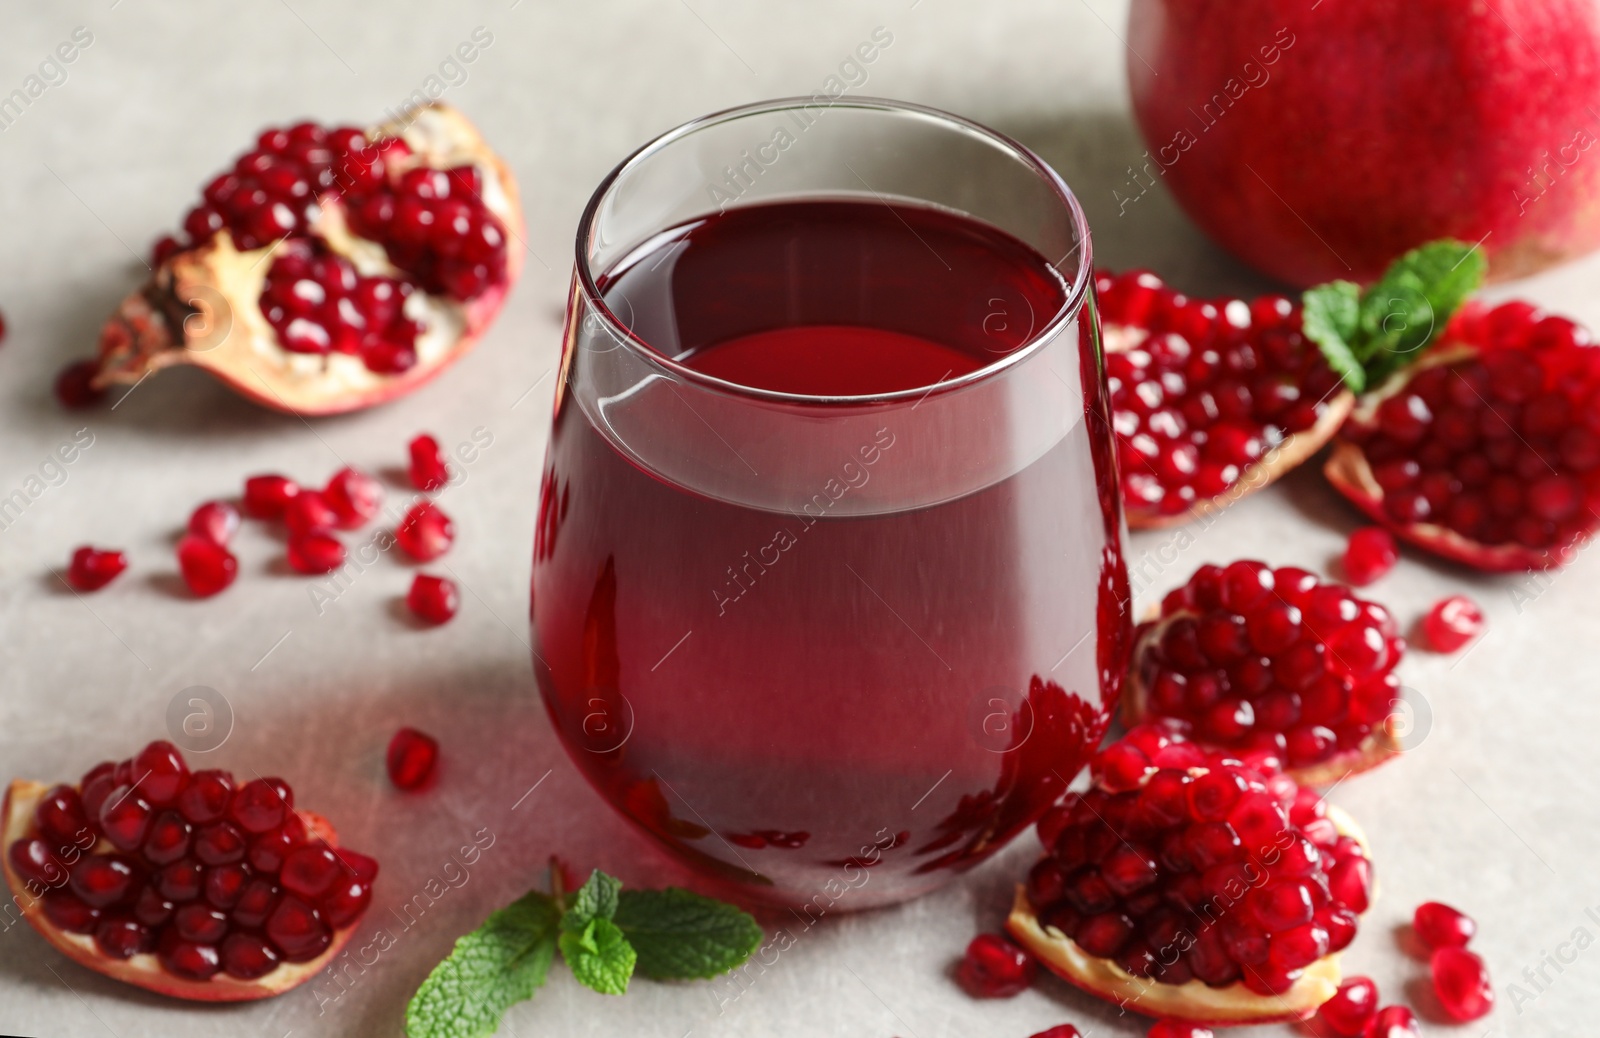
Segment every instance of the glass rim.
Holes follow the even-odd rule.
[[[594,239],[599,210],[620,177],[674,143],[710,126],[749,116],[819,106],[813,97],[789,96],[730,107],[690,120],[651,139],[620,161],[599,183],[584,209],[575,239],[575,279],[592,313],[599,316],[617,343],[686,381],[721,394],[771,402],[812,405],[865,405],[927,399],[930,395],[952,392],[993,379],[1036,353],[1080,313],[1093,282],[1090,233],[1086,217],[1074,193],[1061,176],[1032,149],[980,123],[940,109],[893,99],[865,96],[829,100],[827,108],[843,107],[930,117],[956,129],[978,134],[1028,167],[1054,191],[1069,214],[1078,242],[1076,267],[1063,302],[1055,314],[1018,347],[965,375],[909,389],[865,395],[818,395],[762,389],[705,374],[663,354],[621,322],[602,297],[588,259],[588,244]]]

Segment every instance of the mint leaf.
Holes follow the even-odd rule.
[[[1360,320],[1360,287],[1352,282],[1337,280],[1310,288],[1303,295],[1302,328],[1304,335],[1317,344],[1330,365],[1352,391],[1361,393],[1367,384],[1365,370],[1353,347]]]
[[[507,907],[492,913],[480,928],[458,939],[451,954],[430,973],[406,1008],[405,1031],[408,1038],[483,1038],[494,1033],[507,1007],[531,997],[545,981],[554,954],[559,917],[553,898],[533,891]]]
[[[1350,389],[1358,393],[1377,384],[1407,364],[1436,338],[1462,303],[1481,283],[1487,266],[1484,256],[1475,246],[1447,239],[1421,245],[1396,259],[1379,280],[1356,298],[1353,283],[1337,281],[1314,287],[1303,294],[1303,330],[1318,346]]]
[[[561,921],[563,931],[581,931],[589,921],[596,918],[610,919],[616,910],[621,881],[596,869],[582,886],[570,896],[567,910]]]
[[[637,952],[639,972],[654,979],[709,979],[740,966],[761,944],[764,934],[754,918],[736,907],[680,888],[622,891],[613,920]]]
[[[560,950],[576,979],[592,989],[603,994],[621,995],[626,992],[637,958],[636,952],[622,932],[609,918],[597,917],[589,920],[581,930],[564,930],[559,939]]]

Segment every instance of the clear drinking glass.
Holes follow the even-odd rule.
[[[1068,186],[1032,152],[988,129],[946,113],[892,101],[786,99],[737,108],[675,128],[631,155],[602,182],[583,215],[535,539],[532,602],[537,677],[552,720],[577,765],[612,805],[735,898],[792,906],[810,916],[895,902],[931,889],[1005,845],[1063,792],[1101,736],[1117,698],[1130,635],[1129,601],[1087,227]]]

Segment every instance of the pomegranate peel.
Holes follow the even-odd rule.
[[[1158,1019],[1171,1019],[1217,1026],[1241,1026],[1310,1019],[1338,990],[1342,978],[1338,952],[1331,952],[1307,966],[1288,991],[1270,997],[1257,994],[1238,981],[1217,989],[1195,978],[1180,984],[1168,984],[1134,976],[1109,959],[1093,956],[1056,928],[1043,924],[1028,897],[1026,886],[1019,883],[1005,929],[1047,969],[1074,986],[1101,999]],[[1364,851],[1370,851],[1364,832],[1346,812],[1327,804],[1327,815],[1337,832],[1356,841]]]
[[[238,392],[270,408],[306,415],[341,413],[381,403],[407,393],[434,376],[473,345],[494,318],[521,269],[522,253],[506,243],[523,235],[520,204],[513,175],[465,116],[437,102],[414,111],[406,124],[386,123],[368,132],[363,151],[328,157],[321,171],[325,176],[303,222],[287,221],[283,237],[236,235],[207,202],[200,206],[214,218],[191,229],[204,232],[185,247],[161,250],[164,257],[147,284],[126,298],[102,329],[94,388],[136,383],[151,372],[177,364],[191,364],[209,371]],[[394,138],[405,145],[385,152],[393,168],[385,190],[399,190],[404,171],[470,166],[476,170],[474,198],[497,223],[492,227],[503,253],[503,268],[466,284],[459,277],[441,285],[430,261],[416,244],[363,237],[380,231],[350,217],[364,187],[334,187],[329,169]],[[307,353],[273,325],[264,293],[275,262],[307,243],[344,262],[361,278],[414,287],[401,310],[415,337],[411,344],[382,342],[359,351],[322,342],[319,350]],[[448,293],[452,287],[468,293],[459,298]],[[397,258],[422,268],[409,270]]]
[[[71,933],[53,924],[45,915],[43,899],[33,894],[6,853],[3,862],[4,877],[23,916],[41,936],[70,959],[100,974],[153,992],[191,1001],[212,1002],[242,1002],[275,996],[306,982],[329,965],[341,952],[356,929],[353,924],[334,931],[328,948],[314,959],[301,963],[282,962],[271,972],[255,980],[241,980],[220,972],[208,980],[200,981],[174,976],[159,965],[156,954],[146,951],[118,961],[98,950],[93,934]],[[17,779],[9,785],[0,814],[3,819],[3,840],[6,847],[31,835],[35,808],[51,787],[29,780]],[[296,813],[311,837],[337,847],[337,835],[328,820],[314,813],[298,809]],[[102,836],[89,853],[109,852],[115,848]]]

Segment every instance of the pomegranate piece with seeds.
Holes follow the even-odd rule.
[[[410,458],[408,473],[411,482],[416,488],[425,492],[433,492],[441,489],[449,482],[449,468],[437,440],[429,434],[420,434],[412,440],[408,446]]]
[[[1381,527],[1366,527],[1352,532],[1342,559],[1342,568],[1347,581],[1354,586],[1364,586],[1372,583],[1391,571],[1399,559],[1399,550],[1393,536]]]
[[[1535,570],[1561,565],[1600,527],[1600,354],[1586,329],[1562,317],[1549,316],[1525,303],[1510,302],[1490,310],[1470,303],[1449,323],[1442,336],[1415,361],[1364,397],[1342,430],[1325,470],[1332,484],[1363,511],[1402,538],[1445,557],[1490,571]]]
[[[1026,952],[1004,936],[997,934],[978,934],[969,944],[956,972],[957,981],[974,998],[1006,998],[1015,996],[1030,987],[1036,972],[1036,964]]]
[[[67,583],[76,590],[83,592],[99,590],[108,584],[126,569],[127,561],[124,553],[117,550],[102,550],[87,545],[76,549],[72,556],[66,575]]]
[[[378,866],[371,858],[338,847],[336,835],[325,818],[293,807],[293,792],[282,779],[259,779],[240,785],[225,771],[190,772],[180,751],[160,740],[122,763],[104,762],[87,772],[77,786],[49,787],[21,779],[11,782],[4,804],[5,876],[21,914],[53,945],[82,966],[148,990],[197,1001],[244,1001],[279,994],[315,976],[339,954],[368,903]]]
[[[1495,995],[1485,963],[1478,955],[1459,947],[1444,947],[1435,951],[1431,959],[1430,970],[1434,991],[1446,1012],[1452,1019],[1464,1022],[1478,1019],[1488,1014],[1494,1007]]]
[[[1333,997],[1319,1009],[1318,1019],[1324,1028],[1339,1038],[1359,1038],[1378,1010],[1379,993],[1376,985],[1371,979],[1364,977],[1353,977],[1342,983]]]
[[[455,582],[446,578],[419,573],[414,579],[406,598],[407,605],[413,614],[432,625],[444,624],[453,618],[459,607],[459,592]]]
[[[1250,303],[1237,299],[1202,301],[1174,291],[1148,270],[1097,275],[1114,424],[1121,463],[1123,497],[1129,525],[1134,528],[1172,525],[1213,510],[1268,483],[1307,458],[1331,437],[1353,404],[1340,379],[1301,330],[1300,308],[1283,296],[1265,296]]]
[[[1476,934],[1478,926],[1473,919],[1449,905],[1438,902],[1427,902],[1417,907],[1413,919],[1413,929],[1424,945],[1431,950],[1456,947],[1465,947]]]
[[[1136,726],[1092,762],[1090,791],[1069,794],[1039,822],[1047,853],[1021,887],[1007,925],[1011,935],[1047,967],[1088,992],[1154,1016],[1214,1026],[1307,1018],[1336,994],[1340,978],[1337,955],[1353,940],[1372,895],[1372,871],[1364,839],[1352,821],[1280,772],[1262,769],[1188,741],[1183,721],[1165,720]],[[1132,768],[1130,749],[1145,763]],[[1113,750],[1123,759],[1108,767]]]
[[[240,515],[236,506],[224,501],[211,501],[198,506],[191,515],[187,527],[189,532],[219,545],[227,545],[240,524]]]
[[[198,597],[210,597],[227,588],[237,576],[237,560],[226,548],[209,539],[187,533],[179,542],[176,551],[182,577],[192,592]]]
[[[437,741],[430,736],[413,728],[406,727],[398,730],[392,738],[387,750],[386,761],[387,771],[392,783],[401,790],[416,791],[426,786],[431,780],[435,772],[439,749]]]
[[[1462,648],[1481,634],[1485,627],[1485,620],[1480,609],[1472,599],[1461,595],[1454,595],[1437,602],[1424,617],[1423,629],[1431,648],[1440,653],[1452,653]]]
[[[80,378],[86,390],[136,381],[153,370],[183,362],[203,367],[246,396],[272,408],[303,414],[342,413],[396,398],[426,381],[469,349],[497,314],[521,267],[521,250],[509,248],[509,238],[521,236],[521,212],[511,171],[460,113],[439,103],[411,111],[406,120],[365,130],[305,123],[263,131],[253,148],[205,186],[199,203],[183,219],[182,234],[161,239],[153,253],[156,268],[147,284],[126,299],[102,330],[98,357]]]
[[[395,531],[396,541],[404,550],[416,560],[426,562],[437,558],[448,550],[454,539],[454,522],[433,503],[425,501],[417,504],[408,511]]]
[[[1225,566],[1205,565],[1184,586],[1166,595],[1157,616],[1139,627],[1123,709],[1130,725],[1152,717],[1176,718],[1192,729],[1194,741],[1236,752],[1269,768],[1285,768],[1303,784],[1320,785],[1378,764],[1401,751],[1392,720],[1400,706],[1400,687],[1394,671],[1406,646],[1388,609],[1302,570],[1245,560]]]

